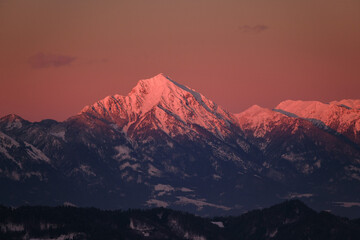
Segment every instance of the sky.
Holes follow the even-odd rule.
[[[12,113],[31,121],[38,121],[48,118],[62,121],[79,112],[83,107],[107,96],[117,94],[126,95],[141,80],[163,73],[177,82],[191,87],[231,112],[238,113],[255,104],[272,109],[280,102],[287,99],[316,100],[327,102],[334,100],[360,99],[360,0],[172,0],[70,0],[0,0],[0,117]]]

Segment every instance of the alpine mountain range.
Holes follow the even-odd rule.
[[[127,96],[115,95],[107,97],[82,109],[80,113],[62,122],[47,119],[39,122],[30,122],[12,114],[0,118],[0,204],[12,206],[27,205],[60,205],[93,206],[105,209],[119,209],[157,207],[167,207],[191,212],[200,215],[231,215],[240,214],[254,208],[265,207],[293,198],[299,198],[317,210],[326,210],[348,217],[360,217],[360,100],[345,100],[326,103],[315,101],[284,101],[273,109],[266,109],[255,105],[238,114],[231,113],[194,90],[178,83],[163,74],[140,81]]]

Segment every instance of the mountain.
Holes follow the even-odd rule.
[[[4,193],[0,197],[0,203],[15,206],[26,204],[59,205],[69,203],[79,206],[94,206],[107,209],[120,209],[147,207],[168,207],[192,212],[201,215],[239,214],[254,208],[268,206],[281,200],[295,197],[301,198],[317,210],[331,210],[339,214],[355,217],[360,215],[360,193],[359,189],[360,173],[360,152],[358,123],[359,117],[356,100],[347,100],[326,104],[314,102],[285,101],[272,110],[254,106],[239,114],[232,114],[194,90],[177,83],[162,73],[152,78],[139,81],[127,96],[116,95],[107,97],[83,108],[80,113],[62,122],[47,119],[39,122],[29,122],[16,115],[9,115],[0,119],[0,185]]]
[[[125,97],[120,95],[110,96],[103,99],[90,106],[86,106],[80,113],[115,123],[126,134],[131,138],[142,134],[145,129],[159,130],[171,137],[178,135],[187,135],[191,137],[195,132],[200,133],[196,128],[202,128],[219,138],[223,138],[227,136],[231,133],[231,125],[234,121],[233,116],[207,98],[191,89],[175,82],[163,74],[160,74],[152,78],[140,81],[134,89]]]
[[[328,104],[323,103],[316,101],[292,101],[288,100],[280,103],[279,105],[274,108],[286,114],[288,113],[293,114],[299,117],[307,119],[320,126],[322,126],[326,129],[329,128],[337,133],[345,136],[355,143],[360,144],[360,116],[359,101],[353,100],[343,100],[339,102],[334,101]]]
[[[191,239],[195,240],[216,239],[230,240],[235,239],[302,239],[357,239],[360,234],[360,225],[357,220],[351,220],[339,217],[326,212],[316,212],[297,200],[292,200],[264,209],[254,210],[237,217],[226,217],[204,218],[187,213],[163,208],[157,208],[148,210],[108,211],[103,211],[93,208],[78,208],[66,206],[58,207],[23,207],[15,208],[0,207],[0,239],[105,239]]]
[[[229,234],[226,239],[313,239],[357,239],[360,233],[359,228],[360,226],[356,220],[351,221],[345,218],[341,218],[327,212],[317,212],[307,206],[302,202],[298,200],[291,200],[264,209],[251,211],[240,216],[236,217],[222,217],[213,219],[214,222],[221,222],[224,226],[225,231]]]

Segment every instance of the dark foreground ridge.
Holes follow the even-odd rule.
[[[320,239],[359,239],[360,233],[360,219],[351,220],[333,215],[327,212],[317,212],[311,209],[299,200],[292,200],[261,210],[254,210],[237,217],[226,217],[204,218],[187,213],[163,208],[157,208],[148,210],[106,211],[93,208],[80,208],[65,206],[56,207],[28,206],[16,208],[0,207],[0,239],[114,239],[192,239],[196,240],[215,239]]]

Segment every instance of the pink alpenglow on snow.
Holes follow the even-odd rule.
[[[148,122],[146,118],[156,118],[155,124],[153,128],[159,128],[168,134],[172,134],[176,132],[189,132],[194,131],[193,125],[197,125],[209,130],[217,135],[221,138],[231,132],[230,123],[236,123],[234,116],[213,102],[194,90],[178,83],[163,74],[159,74],[151,79],[140,80],[127,96],[116,95],[107,97],[89,106],[86,106],[81,112],[81,114],[89,114],[112,121],[122,128],[124,132],[131,135],[131,132],[141,129],[142,126]],[[181,125],[175,123],[178,121],[184,123]],[[180,127],[185,125],[185,128]]]

